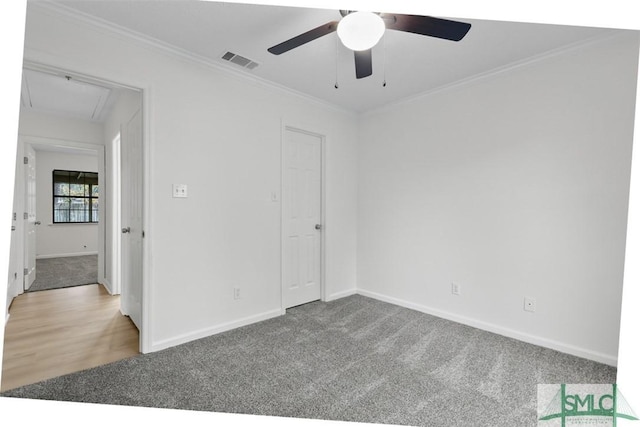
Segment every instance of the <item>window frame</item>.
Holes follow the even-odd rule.
[[[98,172],[88,171],[78,171],[62,169],[52,169],[52,195],[51,199],[52,207],[52,223],[57,225],[58,224],[99,224],[99,209],[94,209],[93,204],[93,200],[100,200],[100,182]],[[93,184],[89,183],[89,195],[78,196],[66,195],[56,195],[56,183],[61,181],[56,181],[56,172],[60,172],[70,174],[91,174],[96,176],[97,183]],[[69,207],[71,204],[71,199],[83,199],[88,200],[88,209],[89,221],[60,221],[56,220],[56,211],[60,211],[62,209],[56,209],[56,198],[65,198],[69,199]],[[93,196],[93,188],[94,186],[98,187],[98,196]],[[71,218],[71,207],[67,210],[69,213],[69,218]],[[71,185],[71,181],[66,184]],[[93,220],[94,216],[98,219]]]

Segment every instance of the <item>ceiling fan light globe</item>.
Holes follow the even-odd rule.
[[[337,29],[338,36],[343,44],[348,48],[355,51],[361,51],[370,49],[378,43],[384,33],[386,27],[381,17],[373,12],[352,12],[340,20]]]

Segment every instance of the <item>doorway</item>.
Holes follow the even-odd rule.
[[[101,215],[101,178],[105,169],[99,166],[104,160],[104,146],[76,143],[24,136],[25,156],[24,160],[25,176],[25,269],[24,292],[33,292],[100,283],[99,266],[104,263],[104,254],[98,252],[99,244],[105,240],[104,227],[100,227]]]
[[[325,136],[286,125],[283,130],[283,146],[282,150],[283,160],[282,193],[282,293],[284,309],[321,299],[324,291],[323,278],[323,150]]]
[[[97,204],[98,214],[97,228],[99,237],[95,251],[99,261],[97,282],[107,295],[117,296],[120,313],[130,317],[130,310],[121,303],[123,294],[132,293],[137,296],[135,326],[139,331],[138,348],[142,351],[145,342],[142,295],[143,282],[144,244],[138,243],[138,256],[133,260],[125,255],[121,247],[123,243],[120,225],[122,219],[116,213],[128,206],[129,200],[120,200],[122,190],[118,185],[121,181],[120,133],[135,117],[137,126],[121,139],[125,148],[136,131],[136,158],[128,158],[132,151],[122,150],[122,155],[131,167],[137,170],[135,182],[127,181],[127,189],[136,188],[138,227],[142,239],[143,204],[147,203],[143,186],[145,156],[143,149],[144,136],[143,91],[139,89],[37,64],[27,63],[24,69],[50,75],[62,81],[55,85],[58,89],[73,83],[82,87],[82,92],[92,92],[94,87],[100,88],[96,103],[89,103],[90,118],[73,116],[84,112],[79,103],[67,102],[72,97],[46,94],[36,101],[52,101],[47,108],[23,100],[21,114],[17,161],[14,223],[15,231],[12,235],[11,277],[16,279],[9,289],[7,301],[7,320],[10,316],[10,305],[14,298],[23,293],[31,280],[24,281],[23,270],[34,264],[26,237],[29,223],[21,214],[27,211],[27,185],[23,160],[29,149],[34,148],[37,156],[40,151],[93,152],[97,156],[100,200]],[[123,262],[129,271],[134,273],[136,282],[132,284],[120,274]],[[50,222],[37,218],[32,222],[37,234],[38,227],[47,227]],[[80,124],[75,129],[72,124]],[[59,104],[60,98],[66,101]]]

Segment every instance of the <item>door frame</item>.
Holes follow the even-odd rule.
[[[120,163],[121,135],[121,131],[111,140],[111,175],[108,183],[111,187],[112,201],[112,205],[108,207],[112,220],[112,235],[110,236],[112,240],[112,249],[111,254],[113,266],[113,276],[110,284],[114,294],[122,294],[121,261],[121,247],[122,243],[121,224],[121,167]]]
[[[153,119],[152,102],[153,88],[147,80],[124,80],[95,75],[93,72],[88,73],[59,67],[29,60],[25,60],[22,67],[45,72],[69,75],[77,79],[81,79],[87,82],[137,91],[141,93],[142,103],[141,107],[143,124],[142,134],[142,158],[143,180],[142,188],[143,196],[143,228],[146,234],[143,240],[142,273],[142,323],[139,336],[139,348],[141,353],[147,353],[153,350],[152,339],[152,326],[151,321],[152,315],[151,276],[152,220],[151,213],[153,173],[151,166],[151,135],[150,130]],[[119,228],[113,232],[120,232]]]
[[[36,265],[35,264],[37,256],[37,197],[36,146],[30,142],[24,140],[22,149],[23,153],[22,179],[23,183],[23,191],[21,195],[23,202],[23,225],[22,236],[24,242],[22,256],[23,269],[22,280],[22,288],[21,293],[27,292],[35,280],[35,276],[31,280],[31,271],[33,271],[34,276],[37,275]],[[30,207],[30,196],[36,199],[33,207]],[[30,194],[29,185],[33,185],[33,193]],[[31,182],[30,172],[33,171],[33,182]],[[33,242],[30,236],[31,230],[33,233]],[[31,161],[31,153],[33,153],[33,165]],[[31,208],[33,208],[33,218],[31,218]]]
[[[286,131],[297,132],[320,138],[321,150],[321,166],[320,170],[321,176],[321,183],[320,200],[321,206],[320,221],[322,228],[320,235],[320,295],[323,302],[327,300],[327,288],[325,283],[326,273],[326,235],[327,231],[326,220],[326,159],[327,133],[321,130],[315,128],[315,126],[304,123],[298,123],[287,120],[282,120],[281,125],[281,139],[280,143],[281,159],[280,195],[279,199],[280,203],[280,258],[281,262],[280,271],[280,282],[281,314],[286,314],[285,299],[285,289],[286,285],[284,275],[286,258],[284,253],[286,236],[284,222],[285,220],[282,199],[284,192],[284,186],[286,178],[286,172],[285,168],[286,162]]]

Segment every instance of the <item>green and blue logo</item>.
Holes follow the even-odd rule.
[[[637,416],[619,391],[616,384],[558,384],[554,385],[538,385],[538,401],[539,407],[548,402],[538,417],[538,425],[542,427],[564,426],[609,426],[616,427],[618,419],[638,420]],[[550,394],[554,396],[549,399]]]

